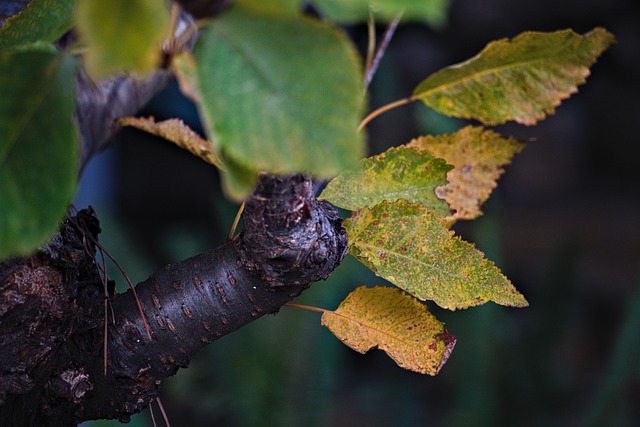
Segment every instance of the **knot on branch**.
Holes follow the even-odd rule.
[[[284,177],[263,175],[260,179],[256,190],[246,202],[244,214],[245,232],[239,236],[238,242],[243,261],[251,270],[260,270],[263,280],[270,286],[308,285],[316,281],[326,279],[342,260],[347,250],[347,235],[337,211],[330,203],[316,200],[312,181],[308,176],[298,175]]]

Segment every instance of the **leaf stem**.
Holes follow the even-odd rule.
[[[302,309],[324,313],[332,312],[332,311],[317,307],[305,305],[292,303],[286,303],[285,306],[289,307]]]
[[[243,202],[240,206],[237,212],[228,237],[229,240],[232,240],[234,236],[235,232],[236,229],[240,219],[245,207],[245,202]]]
[[[369,72],[371,68],[375,51],[376,38],[375,27],[375,22],[373,16],[373,12],[369,8],[369,17],[367,25],[368,29],[368,42],[366,59],[365,64],[365,78],[363,86],[363,93],[366,93],[367,88],[369,84],[368,79]]]
[[[405,105],[414,101],[418,98],[411,96],[389,103],[378,108],[370,113],[363,119],[358,128],[358,130],[362,130],[367,124],[375,118],[383,113],[400,106]]]

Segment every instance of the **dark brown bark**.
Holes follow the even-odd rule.
[[[273,313],[316,281],[327,278],[342,260],[347,248],[347,237],[336,211],[329,203],[316,201],[311,180],[299,175],[291,177],[262,177],[256,191],[248,200],[244,215],[245,231],[218,248],[164,268],[135,287],[151,334],[149,338],[132,291],[111,297],[108,319],[107,375],[104,374],[104,290],[94,258],[95,252],[87,232],[96,237],[99,230],[96,218],[85,211],[65,222],[56,237],[33,257],[14,260],[0,266],[0,424],[6,426],[51,425],[70,426],[87,419],[114,418],[126,420],[156,397],[162,382],[182,367],[186,367],[194,354],[208,344],[265,314]]]

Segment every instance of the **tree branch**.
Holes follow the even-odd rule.
[[[162,382],[182,367],[186,367],[194,355],[208,344],[266,314],[273,313],[316,281],[327,278],[340,262],[347,251],[347,238],[336,210],[328,203],[315,201],[311,179],[299,175],[291,177],[263,176],[256,191],[247,201],[244,232],[220,247],[164,268],[135,287],[151,330],[152,340],[148,339],[132,291],[115,296],[112,301],[115,323],[108,330],[108,371],[105,377],[103,370],[103,306],[102,291],[92,254],[79,245],[86,241],[69,220],[56,238],[34,258],[16,261],[10,265],[37,266],[68,252],[75,261],[80,256],[91,260],[94,271],[79,282],[69,276],[79,264],[56,266],[55,288],[66,305],[62,308],[53,304],[39,314],[59,326],[42,332],[40,339],[54,340],[55,344],[42,346],[33,362],[20,365],[18,356],[33,349],[35,345],[31,340],[21,346],[21,339],[29,335],[29,323],[23,328],[12,320],[22,313],[27,313],[25,305],[14,298],[11,307],[0,306],[0,321],[4,338],[0,346],[0,392],[6,394],[5,404],[0,409],[1,425],[70,425],[87,419],[114,418],[125,420],[148,405],[157,395]],[[2,301],[8,301],[12,290],[20,292],[26,274],[12,274],[15,268],[4,265],[0,272]],[[91,222],[91,216],[83,212],[75,221]],[[17,373],[14,365],[24,366]],[[64,236],[72,230],[74,238]]]

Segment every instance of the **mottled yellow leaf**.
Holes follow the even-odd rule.
[[[330,329],[333,334],[351,348],[361,353],[365,353],[372,348],[378,348],[386,352],[400,367],[425,374],[436,375],[448,359],[456,343],[456,337],[448,333],[443,323],[439,322],[428,310],[426,306],[398,289],[387,287],[377,287],[369,288],[362,286],[353,291],[340,305],[337,310],[325,312],[322,317],[322,324]]]
[[[159,122],[155,122],[153,117],[145,118],[125,117],[120,119],[120,124],[124,126],[131,126],[168,140],[174,143],[178,146],[189,151],[193,154],[205,161],[222,169],[222,163],[213,144],[209,141],[203,138],[191,129],[180,119],[171,119]]]
[[[452,310],[480,305],[492,300],[501,305],[521,307],[529,305],[526,300],[492,262],[486,259],[483,254],[472,245],[454,236],[452,231],[447,228],[445,221],[423,206],[400,201],[395,203],[384,202],[371,209],[364,208],[343,222],[349,237],[350,253],[366,265],[375,273],[422,300],[432,300],[441,307]]]
[[[448,219],[458,220],[463,219],[474,219],[482,214],[480,208],[496,186],[496,182],[504,171],[503,166],[510,163],[512,157],[523,149],[525,145],[512,138],[505,138],[495,132],[479,127],[468,126],[454,133],[436,136],[425,136],[412,140],[407,146],[426,151],[454,166],[447,174],[448,184],[436,188],[435,193],[442,199],[446,200],[454,214]]]
[[[478,120],[487,125],[496,125],[512,120],[522,124],[531,125],[551,114],[561,101],[577,91],[577,86],[584,83],[590,72],[589,68],[603,51],[615,42],[614,37],[603,28],[597,28],[584,35],[579,35],[569,29],[550,33],[536,32],[525,32],[512,39],[502,39],[490,43],[476,56],[462,63],[448,67],[430,76],[417,86],[413,94],[413,99],[420,99],[428,106],[445,115]]]
[[[452,168],[441,158],[437,158],[425,150],[403,147],[392,148],[381,154],[361,160],[358,169],[344,171],[330,182],[320,196],[337,206],[354,211],[365,207],[372,207],[383,201],[393,202],[403,199],[413,203],[419,203],[430,208],[435,212],[444,217],[450,214],[449,206],[444,201],[437,197],[435,188],[447,184],[446,174]]]

